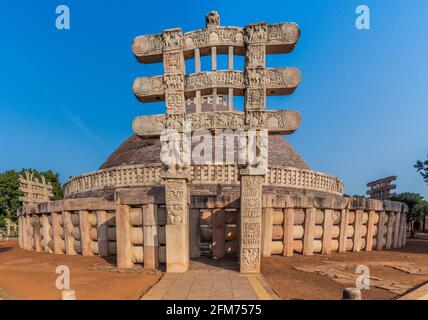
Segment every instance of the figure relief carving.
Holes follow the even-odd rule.
[[[263,87],[265,84],[265,69],[263,68],[247,68],[245,72],[246,78],[245,76],[246,86],[249,87]]]
[[[164,51],[166,51],[182,49],[183,45],[183,34],[181,30],[182,29],[173,29],[171,30],[167,30],[163,31],[162,36],[162,46]]]
[[[183,93],[181,92],[172,92],[166,94],[166,103],[167,113],[170,114],[181,114],[185,113],[185,98]]]
[[[185,223],[184,219],[184,215],[185,205],[181,204],[167,204],[167,223],[170,224],[178,224]]]
[[[243,269],[253,270],[257,268],[260,258],[260,253],[259,248],[244,248],[242,251],[242,259],[244,263]]]
[[[265,46],[264,44],[258,45],[251,44],[247,46],[246,57],[246,66],[249,67],[264,67],[265,65],[265,58],[266,54],[265,50]]]
[[[251,24],[245,27],[245,42],[248,43],[266,42],[267,40],[267,32],[268,28],[266,23],[258,23],[254,24]]]
[[[261,108],[266,106],[265,105],[266,94],[264,88],[248,88],[246,91],[246,107],[248,110]]]
[[[242,230],[243,240],[243,244],[246,245],[256,245],[260,243],[260,238],[261,226],[259,222],[244,222],[242,226],[243,226],[243,232]]]
[[[180,51],[176,52],[165,52],[164,55],[164,67],[165,73],[184,73],[184,62],[183,53]]]
[[[266,111],[250,111],[246,112],[246,123],[249,128],[258,128],[265,127],[266,123],[266,117],[267,119]]]
[[[171,74],[165,74],[164,77],[165,90],[176,91],[180,91],[184,90],[184,78],[183,74],[178,73],[175,73]]]

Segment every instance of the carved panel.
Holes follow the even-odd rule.
[[[188,223],[188,187],[187,183],[185,179],[165,179],[165,195],[167,211],[167,219],[168,224],[175,224]]]
[[[181,50],[183,47],[183,34],[181,30],[182,29],[170,29],[172,30],[167,30],[163,31],[162,36],[162,47],[163,51]]]
[[[251,44],[247,46],[246,57],[246,67],[251,67],[249,68],[258,67],[264,67],[265,65],[265,59],[266,53],[264,44]]]
[[[265,85],[265,69],[263,68],[246,68],[245,75],[245,81],[246,87],[264,87]]]
[[[184,59],[182,51],[176,51],[174,52],[165,52],[163,56],[164,62],[164,72],[167,73],[184,73]]]
[[[263,43],[267,41],[268,37],[268,31],[267,33],[268,28],[266,23],[254,23],[256,24],[251,24],[246,26],[245,29],[245,42],[248,43]]]
[[[208,88],[229,88],[244,89],[244,78],[242,72],[229,70],[227,71],[222,71],[204,72],[191,75],[186,79],[186,85],[185,87],[187,92],[205,89]]]
[[[174,73],[170,74],[165,74],[164,77],[164,82],[165,90],[174,91],[180,91],[184,90],[184,75],[180,73]]]
[[[264,108],[266,104],[266,90],[263,88],[248,88],[246,91],[246,103],[245,101],[246,110],[248,110]]]
[[[220,46],[227,46],[232,45],[236,47],[244,47],[243,36],[243,29],[236,27],[215,27],[217,28],[204,29],[188,32],[184,34],[184,51],[188,51],[197,48],[202,48],[211,46],[213,44]]]
[[[166,105],[167,113],[170,114],[181,114],[185,113],[185,98],[183,93],[181,92],[170,92],[166,93]]]

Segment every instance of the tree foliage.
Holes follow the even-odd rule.
[[[416,161],[418,162],[414,166],[421,175],[426,183],[428,184],[428,159],[426,160],[424,161]],[[428,155],[427,157],[428,158]]]
[[[4,224],[4,220],[8,218],[16,221],[16,212],[22,206],[19,197],[22,195],[19,190],[19,174],[21,174],[26,170],[22,169],[19,173],[14,170],[7,171],[0,174],[0,226]],[[40,178],[42,174],[53,187],[53,200],[61,200],[63,197],[63,189],[59,178],[59,174],[51,171],[40,172],[33,169],[27,169],[34,173],[35,177]]]
[[[424,197],[419,194],[415,193],[405,192],[407,193],[401,193],[394,196],[391,200],[396,201],[403,202],[407,204],[409,208],[409,219],[412,221],[422,221],[425,215],[428,215],[428,202],[424,200]]]

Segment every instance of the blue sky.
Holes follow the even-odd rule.
[[[400,1],[396,0],[356,1],[351,0],[211,1],[81,1],[3,1],[0,5],[0,130],[0,171],[30,167],[42,170],[51,169],[60,172],[63,182],[69,177],[96,170],[114,149],[132,133],[131,122],[136,115],[164,112],[162,104],[142,104],[136,101],[131,90],[133,79],[138,76],[161,74],[162,65],[141,65],[136,62],[130,49],[131,39],[140,34],[157,33],[164,29],[180,26],[186,31],[203,28],[205,13],[214,9],[220,12],[222,25],[242,26],[257,21],[277,22],[294,21],[301,27],[301,39],[292,54],[268,56],[267,66],[296,66],[302,71],[302,84],[292,96],[268,98],[268,109],[294,109],[301,112],[303,119],[300,129],[288,139],[314,170],[326,172],[343,179],[348,194],[364,194],[367,181],[390,175],[398,175],[398,191],[419,192],[428,198],[428,188],[413,168],[415,161],[426,157],[428,150],[428,18],[428,0]],[[61,32],[55,28],[56,5],[67,4],[71,11],[71,30]],[[362,3],[368,5],[371,11],[371,30],[355,29],[355,8]]]

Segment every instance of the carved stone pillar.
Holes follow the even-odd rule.
[[[187,272],[189,265],[189,202],[188,179],[183,175],[164,174],[165,187],[165,191],[167,211],[166,240],[166,258],[167,272]]]
[[[241,174],[241,222],[240,226],[241,230],[240,253],[240,273],[260,273],[261,246],[261,231],[262,209],[262,186],[263,176],[257,175],[250,175],[242,169]]]
[[[267,158],[267,148],[261,151],[260,146],[266,146],[267,135],[259,134],[254,134],[245,139],[246,149],[246,158],[245,169],[240,170],[241,178],[241,219],[240,270],[241,273],[260,273],[261,250],[262,196],[262,185],[266,171],[266,161],[259,161]],[[266,115],[265,61],[267,34],[267,26],[265,23],[249,24],[245,29],[245,90],[245,104],[246,122],[250,129],[264,129],[266,125],[265,121]],[[260,148],[254,148],[256,144]],[[259,151],[259,156],[255,153]]]
[[[166,258],[167,272],[187,272],[189,265],[189,217],[188,166],[184,155],[186,147],[183,134],[177,132],[168,137],[168,133],[160,139],[163,144],[162,152],[166,152],[170,155],[166,164],[164,161],[164,170],[162,177],[165,183],[165,192],[167,212],[168,218],[166,228]],[[166,127],[167,131],[183,127],[186,114],[184,90],[185,68],[183,49],[183,34],[181,29],[165,30],[162,34],[163,43],[164,78],[166,109]],[[171,146],[165,144],[173,142],[174,151],[171,150]]]

